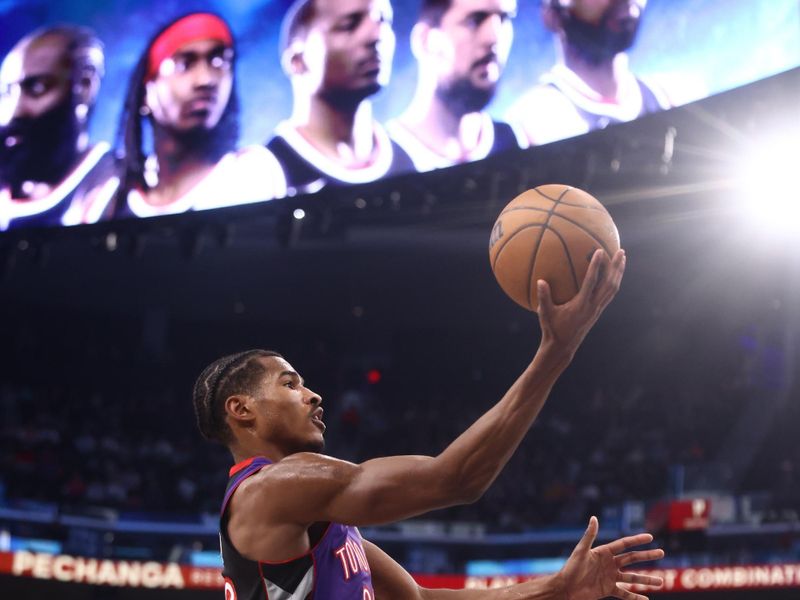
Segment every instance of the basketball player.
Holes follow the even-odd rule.
[[[556,35],[559,54],[558,64],[542,76],[539,84],[521,96],[509,110],[507,117],[524,131],[531,144],[541,144],[581,134],[616,123],[629,121],[641,116],[670,107],[672,103],[661,89],[636,77],[629,68],[626,51],[633,45],[647,0],[542,0],[541,11],[544,25]]]
[[[383,127],[373,119],[371,98],[389,82],[395,39],[391,26],[393,13],[389,0],[296,0],[284,19],[281,44],[282,65],[291,82],[293,93],[293,109],[290,118],[276,126],[274,137],[266,144],[278,159],[286,172],[288,184],[297,193],[313,192],[328,184],[353,184],[370,182],[391,174],[413,170],[413,165],[407,155],[391,142]]]
[[[417,170],[424,171],[485,158],[492,153],[525,145],[508,124],[494,121],[484,110],[494,96],[508,57],[513,37],[512,19],[516,13],[517,0],[424,0],[418,20],[412,31],[411,44],[418,63],[418,84],[412,103],[400,117],[386,124],[390,135],[411,157]]]
[[[238,115],[239,107],[234,84],[235,49],[233,36],[227,24],[218,16],[207,13],[193,13],[177,19],[162,30],[149,42],[132,75],[119,130],[120,141],[123,151],[119,176],[97,190],[83,217],[84,222],[93,222],[104,218],[145,217],[179,213],[266,200],[285,195],[286,191],[284,174],[273,155],[261,145],[235,150],[239,130]],[[153,153],[148,155],[143,144],[145,122],[152,131]]]
[[[26,36],[15,45],[0,65],[0,230],[28,226],[72,224],[67,215],[72,205],[80,200],[88,189],[108,175],[113,163],[106,143],[89,145],[88,124],[104,71],[103,45],[90,29],[69,25],[63,25],[38,30]]]
[[[533,361],[500,401],[436,457],[402,456],[379,458],[356,465],[320,454],[324,441],[322,398],[306,387],[302,378],[286,360],[272,351],[255,350],[221,358],[207,367],[196,381],[193,398],[198,424],[204,437],[225,444],[235,458],[221,511],[220,538],[227,598],[246,600],[258,598],[363,600],[368,599],[396,600],[465,598],[522,598],[588,600],[611,596],[628,600],[644,599],[627,588],[635,584],[651,590],[661,586],[661,578],[619,571],[628,564],[663,557],[662,550],[624,552],[629,548],[653,540],[648,534],[627,537],[591,550],[599,526],[595,517],[563,569],[557,574],[501,590],[481,591],[422,590],[399,565],[374,545],[361,539],[357,526],[389,523],[455,504],[475,501],[491,484],[528,431],[544,403],[549,391],[619,286],[626,264],[622,250],[612,260],[602,250],[595,253],[579,295],[566,304],[554,306],[547,283],[539,282],[541,341]]]

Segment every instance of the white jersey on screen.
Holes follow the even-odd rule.
[[[561,63],[542,75],[538,84],[518,98],[506,114],[506,118],[523,132],[531,144],[538,145],[579,135],[614,124],[633,120],[646,114],[670,108],[673,104],[660,87],[636,77],[626,68],[620,69],[621,73],[617,98],[605,98],[593,89],[577,74]],[[618,61],[626,57],[620,56]]]
[[[398,119],[392,119],[386,123],[386,128],[392,140],[400,146],[410,157],[417,172],[423,172],[452,166],[463,163],[481,160],[497,152],[528,146],[523,133],[513,129],[509,124],[493,121],[490,115],[486,112],[480,112],[479,117],[479,131],[477,137],[477,143],[473,148],[457,157],[441,152],[427,144],[408,126]]]
[[[44,188],[45,192],[40,195],[35,194],[30,198],[13,198],[8,188],[0,188],[0,232],[12,228],[35,226],[51,226],[76,224],[70,215],[75,211],[75,207],[83,204],[85,196],[90,192],[97,180],[101,180],[109,176],[112,158],[109,154],[109,144],[99,143],[89,149],[75,167],[56,185],[33,184]]]
[[[148,202],[145,193],[138,189],[133,189],[128,192],[125,203],[114,211],[111,203],[119,185],[119,177],[112,178],[94,190],[94,196],[84,208],[80,217],[81,222],[91,223],[111,217],[113,211],[113,218],[142,218],[227,207],[264,201],[285,196],[287,191],[285,175],[274,155],[261,145],[252,145],[226,154],[205,176],[183,195],[167,205],[155,205]]]

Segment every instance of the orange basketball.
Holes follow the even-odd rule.
[[[549,184],[525,191],[509,203],[498,216],[491,233],[489,248],[490,263],[495,276],[501,287],[513,300],[528,310],[536,311],[538,307],[537,280],[544,279],[550,286],[554,304],[565,303],[577,294],[595,250],[601,248],[612,257],[620,247],[619,234],[611,216],[599,201],[583,190],[559,184]]]

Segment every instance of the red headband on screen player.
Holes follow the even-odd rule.
[[[207,13],[194,13],[180,19],[163,31],[152,44],[149,53],[148,69],[146,74],[145,81],[153,80],[157,76],[160,65],[166,59],[172,56],[185,44],[196,40],[207,39],[217,40],[229,46],[233,46],[233,37],[226,23],[218,16]]]

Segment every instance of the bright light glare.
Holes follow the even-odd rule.
[[[304,219],[305,215],[305,211],[302,209],[298,208],[293,211],[293,217],[298,220]]]
[[[760,228],[779,233],[800,233],[800,134],[795,136],[775,138],[755,146],[753,153],[746,157],[737,176],[748,221]]]

